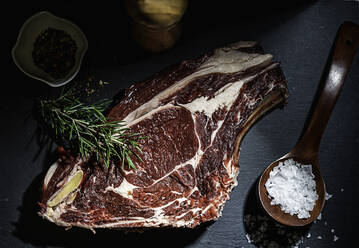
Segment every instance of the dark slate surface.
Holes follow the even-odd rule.
[[[192,1],[185,17],[183,36],[177,45],[169,51],[159,54],[148,54],[140,50],[129,38],[128,20],[122,7],[98,2],[94,4],[72,3],[73,1],[53,1],[30,3],[26,6],[13,3],[2,10],[10,13],[3,25],[2,41],[5,47],[1,55],[7,66],[2,71],[3,75],[0,102],[2,117],[0,124],[1,149],[0,164],[0,247],[89,247],[130,245],[134,247],[141,246],[168,247],[257,247],[246,240],[246,233],[250,232],[253,239],[253,227],[244,224],[244,215],[262,215],[253,187],[258,177],[267,164],[289,151],[299,137],[308,113],[337,28],[345,20],[359,22],[358,1],[287,1],[279,2],[274,0],[263,3],[254,0],[252,4],[235,6],[232,2],[220,1]],[[193,230],[155,230],[140,234],[125,234],[114,231],[100,231],[95,235],[85,230],[74,229],[67,231],[41,219],[36,214],[36,203],[43,174],[50,165],[51,158],[45,148],[41,150],[36,134],[36,123],[31,112],[34,98],[58,93],[58,89],[51,88],[41,82],[30,79],[17,69],[11,59],[10,52],[22,24],[30,16],[41,10],[48,10],[79,25],[88,37],[89,47],[78,79],[92,73],[96,78],[113,83],[105,89],[100,97],[112,97],[122,89],[169,65],[187,58],[194,58],[206,51],[239,40],[256,40],[281,63],[288,80],[290,95],[288,104],[283,110],[275,110],[255,125],[244,138],[241,151],[239,183],[224,208],[223,215],[218,221]],[[280,239],[287,234],[295,240],[304,239],[300,247],[354,247],[357,231],[359,203],[357,199],[359,192],[359,110],[359,52],[355,58],[341,94],[323,137],[320,153],[320,162],[329,193],[334,195],[326,203],[321,220],[310,226],[299,229],[285,229],[282,235],[277,234],[281,229],[274,225],[268,225],[273,229],[267,239],[271,240]],[[254,223],[256,231],[261,230],[260,224]],[[340,238],[333,242],[334,234]]]

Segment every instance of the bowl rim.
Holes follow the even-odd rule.
[[[26,19],[26,20],[23,24],[20,29],[14,46],[11,51],[12,58],[17,67],[25,74],[31,78],[36,79],[45,83],[53,87],[59,87],[64,85],[70,82],[78,73],[81,67],[84,55],[88,49],[88,43],[86,35],[82,31],[79,26],[72,22],[66,19],[57,16],[48,11],[41,11]],[[30,73],[20,66],[19,62],[16,58],[15,53],[20,43],[21,38],[24,30],[34,19],[44,14],[49,15],[53,18],[57,19],[69,25],[73,26],[83,39],[84,43],[82,50],[79,57],[77,65],[75,64],[76,67],[72,75],[68,76],[65,80],[61,81],[61,79],[57,82],[52,82],[35,75],[35,74]]]

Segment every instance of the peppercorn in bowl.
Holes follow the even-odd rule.
[[[64,85],[72,80],[77,74],[80,69],[84,55],[88,47],[88,43],[86,37],[78,26],[67,20],[58,17],[46,11],[35,14],[25,22],[20,30],[16,43],[12,51],[12,56],[15,63],[26,75],[44,82],[51,86],[56,87]]]

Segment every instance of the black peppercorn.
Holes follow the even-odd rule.
[[[35,65],[43,70],[55,79],[60,79],[65,77],[71,70],[75,64],[75,55],[77,50],[77,46],[75,40],[73,40],[71,36],[64,31],[52,28],[47,28],[46,30],[42,31],[36,39],[34,45],[32,56]]]

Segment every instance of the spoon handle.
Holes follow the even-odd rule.
[[[349,22],[344,22],[340,27],[337,33],[336,39],[327,62],[321,81],[321,85],[322,85],[317,102],[313,104],[314,108],[308,125],[293,151],[293,153],[299,154],[307,160],[317,159],[321,138],[336,102],[343,85],[344,81],[357,49],[359,45],[359,25]]]

